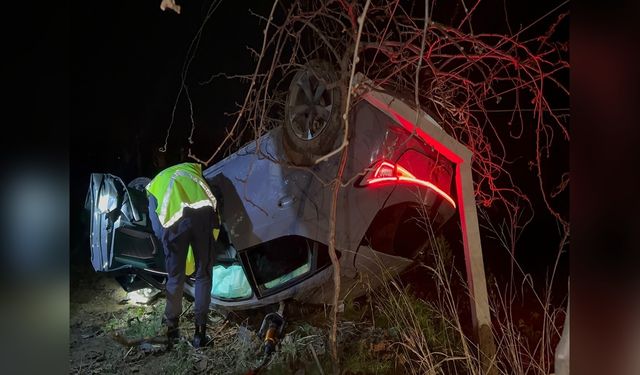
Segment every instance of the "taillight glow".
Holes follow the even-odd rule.
[[[372,176],[371,173],[365,177],[363,184],[369,186],[384,183],[402,183],[420,185],[431,189],[437,193],[450,203],[455,208],[456,206],[455,201],[446,193],[431,182],[417,178],[405,168],[399,165],[395,165],[387,161],[381,161]]]

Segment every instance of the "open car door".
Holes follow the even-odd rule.
[[[111,271],[124,268],[134,268],[159,271],[164,271],[163,254],[148,219],[147,197],[141,179],[136,179],[127,186],[119,177],[110,174],[92,173],[90,179],[89,188],[85,202],[85,208],[90,211],[90,236],[91,258],[92,265],[95,271]]]

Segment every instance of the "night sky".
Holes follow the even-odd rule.
[[[76,122],[84,124],[95,131],[94,136],[80,139],[74,147],[83,157],[77,167],[89,166],[120,174],[126,181],[140,174],[149,174],[155,172],[148,164],[152,151],[162,146],[180,84],[181,69],[191,41],[200,25],[210,3],[206,1],[188,1],[180,15],[159,10],[159,1],[143,1],[120,7],[96,7],[89,18],[79,20],[83,31],[76,35],[83,52],[74,62],[74,72],[79,83],[74,96]],[[255,17],[248,15],[249,7],[240,7],[232,2],[222,2],[207,25],[187,79],[194,102],[195,120],[199,125],[194,137],[202,153],[208,152],[207,142],[215,143],[228,120],[223,113],[234,110],[234,103],[242,98],[244,91],[241,84],[221,79],[203,87],[198,84],[216,72],[244,73],[252,70],[252,60],[245,46],[256,47],[261,25]],[[175,125],[169,146],[168,163],[179,160],[179,148],[184,146],[189,129],[186,101],[180,101],[177,108]],[[251,8],[260,14],[265,12],[259,6]],[[142,161],[135,160],[142,153]]]
[[[73,19],[72,44],[76,52],[72,61],[73,86],[72,93],[72,120],[76,131],[71,140],[71,260],[86,265],[89,259],[88,228],[82,209],[91,171],[116,174],[127,181],[139,176],[152,177],[159,169],[158,148],[163,145],[180,84],[180,74],[191,43],[212,1],[177,0],[182,7],[181,15],[159,9],[160,0],[111,3],[91,2],[82,4],[84,16]],[[246,46],[259,49],[265,22],[250,14],[250,10],[262,15],[268,14],[272,2],[222,1],[206,26],[195,58],[191,65],[187,81],[194,104],[196,126],[194,152],[202,158],[208,158],[220,140],[231,119],[223,113],[237,110],[236,103],[242,101],[246,86],[239,82],[220,78],[208,85],[199,85],[215,73],[241,74],[253,72],[254,61]],[[506,17],[502,0],[484,0],[474,16],[475,32],[508,32],[504,19],[508,18],[513,31],[529,24],[563,2],[557,0],[549,1],[508,2]],[[558,229],[541,207],[540,213],[523,236],[521,261],[542,276],[555,256]],[[175,119],[164,163],[168,165],[187,160],[186,150],[190,127],[187,102],[183,98],[177,104]],[[435,20],[445,23],[447,18],[459,19],[463,9],[453,5],[436,3]],[[568,11],[567,5],[528,31],[531,36],[546,29],[559,13]],[[559,170],[568,171],[568,148],[556,156]],[[518,178],[527,179],[525,184],[536,184],[535,176],[523,166],[523,174]],[[558,33],[568,41],[568,25]],[[424,14],[419,3],[414,8],[415,14]],[[568,273],[568,257],[564,257],[562,266]],[[568,211],[568,191],[562,210]]]
[[[122,6],[106,7],[96,3],[82,5],[90,8],[88,17],[76,20],[77,26],[73,36],[74,45],[79,51],[73,62],[73,73],[76,84],[72,93],[74,123],[87,132],[72,139],[71,156],[71,176],[72,216],[80,212],[88,186],[90,172],[112,173],[128,181],[139,176],[151,177],[160,170],[154,156],[162,155],[156,151],[163,145],[180,85],[182,67],[190,45],[210,5],[211,1],[189,1],[183,4],[181,15],[159,9],[160,1],[123,2]],[[249,9],[264,15],[266,2],[241,6],[236,2],[224,1],[217,9],[205,29],[196,58],[192,63],[187,81],[194,104],[194,119],[196,124],[194,152],[207,158],[230,120],[224,113],[234,111],[237,103],[243,99],[244,87],[240,82],[219,79],[208,85],[198,85],[216,72],[241,73],[251,72],[253,60],[246,46],[258,48],[258,38],[264,25],[249,13]],[[190,129],[187,101],[182,97],[177,106],[175,120],[164,162],[166,166],[186,160],[187,139]],[[89,257],[85,230],[72,225],[72,252],[78,255],[72,259]]]

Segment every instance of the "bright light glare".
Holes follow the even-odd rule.
[[[372,177],[365,179],[364,185],[369,185],[369,186],[386,182],[393,183],[403,183],[420,185],[431,189],[448,201],[455,209],[456,206],[455,201],[446,193],[431,182],[420,179],[417,178],[406,169],[399,165],[394,165],[386,161],[382,161],[374,173]]]
[[[159,294],[159,290],[152,288],[145,288],[134,291],[127,293],[127,299],[132,303],[147,304],[152,300]]]

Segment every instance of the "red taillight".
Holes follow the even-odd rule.
[[[446,193],[431,182],[417,178],[413,174],[403,167],[384,160],[377,162],[368,174],[364,176],[362,185],[367,186],[371,186],[386,183],[402,183],[420,185],[431,189],[440,195],[446,200],[455,208],[456,206],[455,201]]]
[[[381,161],[374,169],[373,175],[370,173],[365,179],[364,185],[379,183],[386,181],[393,181],[397,180],[395,165],[385,161]]]

